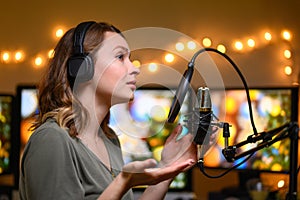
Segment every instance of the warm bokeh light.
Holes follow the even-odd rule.
[[[26,144],[28,141],[33,131],[30,128],[31,126],[34,122],[34,118],[27,118],[22,120],[21,119],[20,130],[20,139],[22,143],[22,144]]]
[[[55,35],[57,38],[61,38],[63,36],[64,32],[62,29],[57,29],[55,33]]]
[[[54,53],[54,49],[52,49],[48,51],[48,58],[53,58],[55,51]]]
[[[203,46],[206,47],[210,47],[212,44],[212,42],[210,38],[207,37],[203,39],[202,42]]]
[[[239,41],[236,41],[234,44],[235,48],[238,50],[242,50],[243,48],[243,43]]]
[[[132,61],[132,64],[136,67],[140,67],[141,65],[140,61],[139,60],[136,60]]]
[[[5,62],[8,62],[10,58],[10,53],[8,52],[3,52],[1,58],[2,56],[2,60]]]
[[[256,44],[254,40],[250,38],[250,39],[247,40],[247,43],[249,47],[253,48],[255,45]]]
[[[231,97],[227,97],[226,100],[225,104],[227,113],[225,114],[232,114],[236,112],[238,108],[236,107],[237,103],[235,99]]]
[[[222,158],[219,153],[219,150],[215,147],[211,147],[213,148],[209,149],[208,154],[209,157],[213,157],[215,159],[207,159],[205,160],[205,164],[209,166],[217,167],[219,163],[222,159]]]
[[[243,53],[244,53],[251,48],[260,48],[260,40],[254,35],[252,36],[248,36],[248,39],[244,41],[245,40],[234,41],[232,46],[226,48],[224,44],[218,44],[216,48],[219,52],[224,53],[230,49],[234,49]],[[31,52],[25,54],[24,51],[18,51],[14,50],[10,51],[5,50],[1,50],[0,62],[7,64],[11,62],[19,63],[24,61],[25,59],[28,60],[28,54],[35,55]],[[180,52],[185,50],[186,48],[190,50],[194,50],[199,47],[199,45],[196,40],[192,40],[188,41],[183,41],[175,43],[175,49]],[[61,38],[65,33],[66,29],[62,26],[58,26],[52,29],[52,35],[56,38]],[[43,65],[46,57],[43,53],[43,55],[35,58],[32,57],[30,63],[33,59],[34,64],[33,65],[37,68]],[[295,52],[293,52],[287,48],[288,49],[280,49],[280,56],[284,55],[284,58],[289,59],[295,56]],[[213,44],[213,39],[208,36],[205,36],[200,43],[204,47],[211,47]],[[292,39],[292,33],[287,30],[282,30],[280,33],[281,39],[289,41]],[[275,33],[272,37],[271,30],[267,31],[263,30],[264,38],[267,41],[271,41],[273,36],[277,39],[278,37]],[[171,63],[176,61],[174,54],[169,53],[164,56],[165,62]],[[286,75],[290,75],[294,72],[291,66],[284,66],[284,72]],[[158,68],[158,64],[152,63],[148,65],[149,71],[156,72]],[[53,58],[54,54],[54,49],[50,49],[47,54],[48,58]],[[141,61],[133,60],[133,65],[137,67],[141,67]],[[289,65],[292,63],[284,63]],[[148,62],[147,60],[142,62]]]
[[[34,61],[35,66],[39,67],[40,66],[43,64],[43,60],[42,57],[38,56],[37,56]]]
[[[194,41],[190,41],[187,43],[187,47],[191,50],[197,49],[196,48],[196,43]]]
[[[15,54],[15,58],[17,61],[21,59],[22,57],[22,53],[20,52],[16,52]]]
[[[284,57],[288,59],[291,58],[291,51],[287,49],[285,50],[284,51]]]
[[[222,44],[219,44],[217,47],[217,50],[223,53],[227,52],[226,51],[226,47]]]
[[[291,36],[292,37],[290,32],[286,30],[285,30],[283,31],[282,32],[282,38],[285,40],[291,41],[289,40],[291,40]]]
[[[285,66],[284,71],[286,75],[291,75],[292,74],[292,70],[291,66]]]
[[[169,53],[165,55],[165,61],[169,63],[173,62],[175,58],[173,54]]]
[[[272,117],[276,117],[280,115],[281,111],[281,106],[277,104],[275,106],[274,104],[271,110],[270,114]]]
[[[283,188],[285,184],[285,181],[283,180],[279,180],[277,184],[278,189],[279,188]]]
[[[175,47],[177,51],[183,51],[184,49],[184,44],[180,42],[176,43]]]
[[[158,69],[158,65],[155,63],[150,63],[148,66],[148,70],[151,72],[156,72]]]
[[[21,51],[17,51],[15,54],[15,60],[18,62],[22,61],[24,58],[24,53]]]
[[[273,38],[272,37],[271,33],[267,32],[265,32],[264,37],[267,41],[269,41]]]

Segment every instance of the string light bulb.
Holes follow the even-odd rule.
[[[236,41],[234,44],[235,48],[238,50],[242,50],[243,48],[243,43],[239,41]]]
[[[264,37],[267,41],[271,41],[272,37],[271,33],[267,32],[265,32]]]
[[[247,40],[247,43],[249,47],[253,48],[255,45],[255,41],[254,40],[250,38],[250,39]]]
[[[10,58],[10,53],[8,52],[3,52],[1,58],[2,56],[2,61],[4,62],[8,62]]]
[[[173,62],[175,58],[173,54],[169,53],[165,55],[165,61],[169,63]]]
[[[210,47],[212,44],[212,42],[210,38],[206,37],[202,40],[202,41],[203,46],[206,47]]]
[[[284,51],[284,56],[285,58],[290,59],[291,57],[291,51],[287,49],[285,50]]]
[[[61,38],[63,36],[64,32],[62,29],[57,29],[55,33],[55,35],[57,38]]]
[[[22,61],[24,58],[24,53],[21,51],[17,51],[15,54],[15,60],[18,62]]]
[[[53,58],[54,57],[54,53],[55,53],[54,49],[52,49],[48,51],[48,58]]]
[[[140,67],[141,65],[140,61],[139,60],[136,60],[132,61],[132,64],[136,67]]]
[[[282,32],[282,38],[285,40],[290,41],[292,37],[290,31],[285,30],[283,31]]]
[[[292,74],[292,70],[291,66],[285,66],[284,71],[286,75],[291,75]]]
[[[42,66],[43,62],[43,58],[41,56],[37,56],[34,61],[34,63],[37,69],[38,68],[41,66]]]
[[[217,50],[221,52],[221,53],[225,53],[226,52],[226,48],[223,44],[219,44],[217,47]]]

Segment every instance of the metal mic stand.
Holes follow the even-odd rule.
[[[290,139],[290,150],[289,183],[289,191],[286,197],[287,200],[297,200],[297,179],[298,157],[298,142],[299,136],[298,138],[299,127],[296,122],[290,122],[272,130],[252,135],[251,135],[244,141],[232,146],[228,146],[223,149],[222,152],[224,156],[228,162],[232,162],[236,160],[251,154],[261,149],[271,145],[278,141],[288,138]],[[250,143],[254,143],[259,141],[262,140],[256,147],[244,152],[239,154],[235,154],[238,148]],[[276,137],[272,139],[275,135]]]

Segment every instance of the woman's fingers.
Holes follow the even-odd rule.
[[[157,166],[157,164],[156,160],[152,159],[146,159],[148,160],[140,161],[135,161],[123,166],[123,170],[124,172],[135,173],[143,173],[145,169],[149,168],[153,168]]]
[[[182,131],[182,126],[179,124],[178,124],[169,136],[166,141],[166,144],[173,140],[174,138],[178,138],[180,134]]]

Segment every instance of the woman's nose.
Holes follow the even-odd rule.
[[[139,75],[140,74],[140,70],[139,66],[135,66],[130,60],[130,66],[131,64],[130,69],[131,70],[130,73],[131,74]]]

